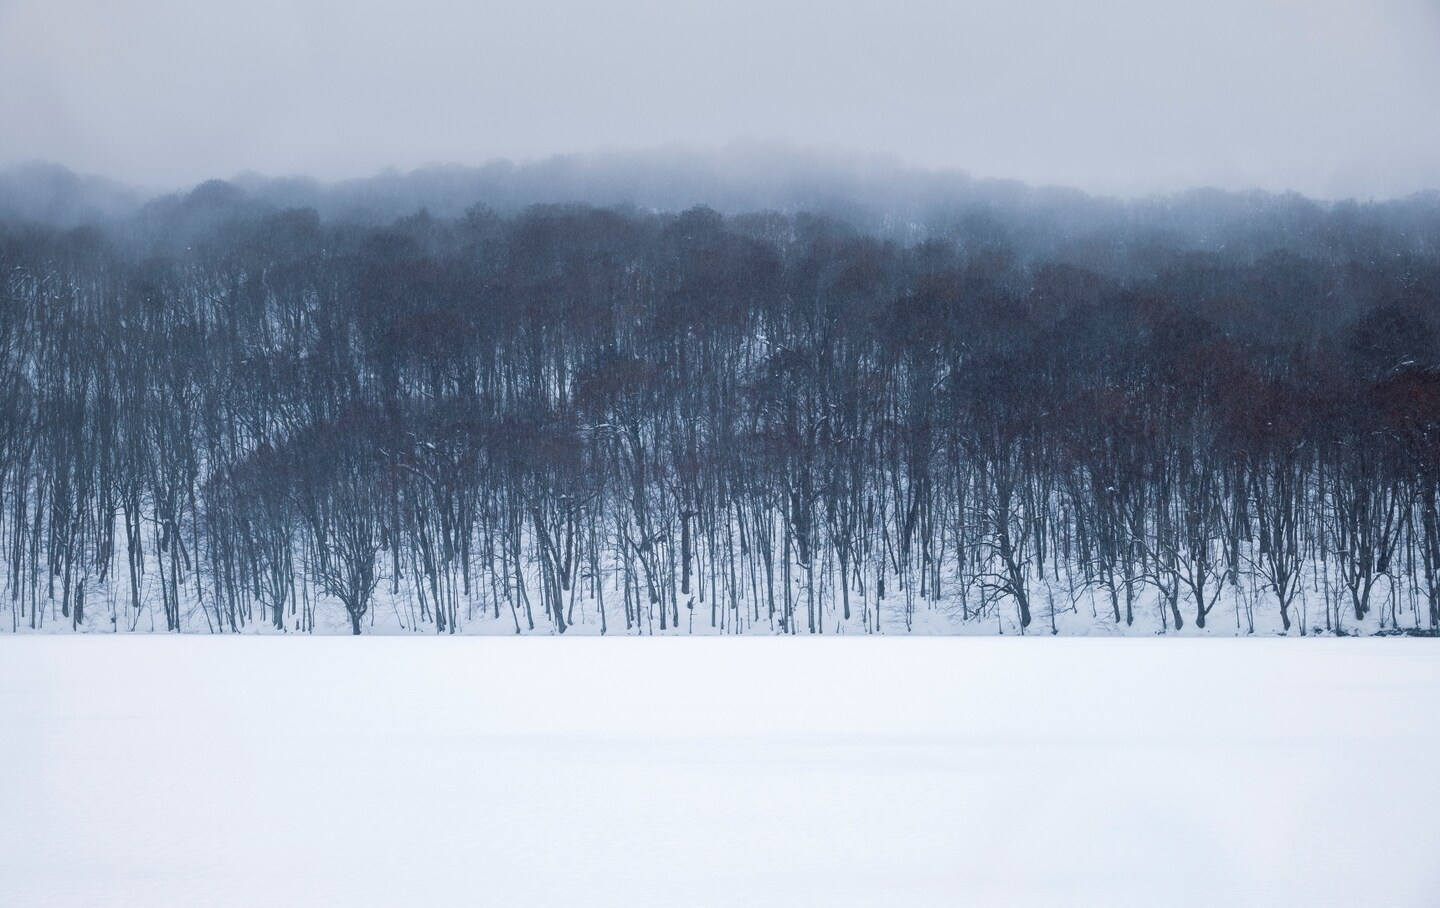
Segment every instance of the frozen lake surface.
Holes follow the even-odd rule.
[[[1238,640],[1040,639],[342,639],[18,637],[0,641],[0,905],[222,905],[951,906],[958,905],[1429,906],[1440,904],[1440,652],[1433,641],[1384,639]]]

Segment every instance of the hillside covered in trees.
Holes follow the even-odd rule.
[[[1005,186],[968,187],[891,215],[864,205],[761,211],[474,203],[390,218],[343,216],[331,195],[291,208],[266,187],[214,183],[141,205],[66,203],[65,212],[107,211],[76,227],[35,201],[0,224],[0,587],[6,630],[699,633],[1311,633],[1436,632],[1440,616],[1440,199],[1323,204],[1292,196],[1201,194],[1126,203]]]

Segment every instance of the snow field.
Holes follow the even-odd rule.
[[[1440,903],[1440,867],[1432,858],[1440,801],[1440,663],[1429,640],[826,639],[542,640],[43,636],[0,640],[0,905],[497,905],[702,906],[761,905],[1428,906]]]

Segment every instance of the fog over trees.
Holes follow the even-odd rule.
[[[399,174],[334,186],[246,177],[161,197],[36,167],[0,176],[0,581],[7,630],[606,633],[1429,632],[1440,630],[1440,196],[1367,204],[1209,191],[1126,202],[949,175],[829,168],[766,185],[749,171],[615,158]]]

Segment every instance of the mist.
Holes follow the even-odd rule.
[[[12,0],[0,5],[0,167],[43,160],[160,192],[248,172],[338,181],[437,164],[477,166],[503,158],[523,167],[561,155],[628,152],[707,155],[739,143],[774,143],[869,161],[874,156],[923,171],[955,172],[1125,197],[1203,187],[1294,191],[1321,199],[1399,197],[1440,186],[1440,12],[1425,0],[1219,2],[1156,5],[1133,0],[1082,7],[1045,0],[995,5],[906,2],[678,4],[634,0],[598,5],[552,1],[474,5],[427,0],[408,4],[262,1],[237,7],[158,0],[113,4],[84,0]]]

